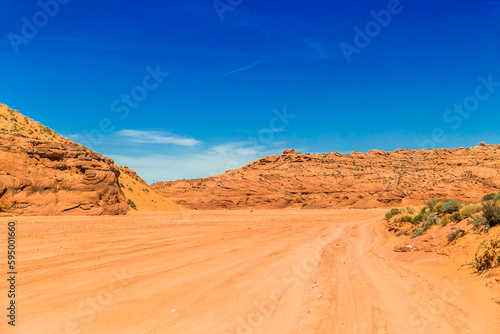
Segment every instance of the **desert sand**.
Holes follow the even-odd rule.
[[[386,210],[288,210],[191,211],[164,213],[133,212],[126,216],[80,217],[17,217],[19,261],[18,327],[8,329],[5,321],[0,322],[0,333],[220,333],[224,334],[245,333],[500,333],[500,307],[493,301],[484,281],[444,256],[425,252],[393,253],[394,239],[381,222]],[[7,282],[1,279],[0,291],[7,291]],[[6,244],[6,233],[1,233],[0,244]],[[3,227],[10,218],[0,218]],[[1,272],[6,272],[6,264],[2,262]],[[6,296],[2,293],[1,301],[5,306]]]

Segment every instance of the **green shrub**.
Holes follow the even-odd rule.
[[[415,224],[423,222],[426,218],[427,220],[428,215],[425,213],[419,213],[415,218],[414,216],[413,223]]]
[[[433,213],[432,213],[423,221],[422,226],[424,232],[428,230],[431,226],[435,225],[439,222],[439,218]]]
[[[450,216],[450,220],[457,223],[461,221],[463,219],[461,214],[459,213],[461,212],[456,212]]]
[[[439,222],[439,218],[434,214],[432,214],[434,213],[430,214],[424,222],[426,221],[430,223],[431,225],[435,225]]]
[[[447,238],[449,243],[459,238],[464,236],[465,235],[465,231],[462,229],[456,229],[448,234]]]
[[[442,218],[441,221],[441,226],[444,226],[442,227],[446,226],[449,222],[450,221],[448,217],[446,216]]]
[[[406,222],[413,223],[414,218],[412,216],[408,215],[405,215],[401,217],[401,222]]]
[[[434,210],[431,210],[431,212],[437,212],[439,213],[441,209],[442,204],[441,202],[439,203],[435,206]]]
[[[482,211],[482,204],[478,203],[474,203],[472,204],[466,205],[462,208],[460,212],[464,218],[469,218],[478,213]]]
[[[408,214],[413,215],[415,211],[412,207],[407,207],[407,209],[406,209]]]
[[[401,213],[400,209],[394,208],[390,210],[391,215],[394,216]]]
[[[492,227],[500,224],[500,208],[496,203],[488,201],[489,202],[484,202],[483,207],[483,215],[486,220],[487,224]]]
[[[420,227],[418,228],[416,228],[411,236],[412,239],[422,235],[424,233],[424,229]]]
[[[135,203],[130,199],[128,199],[127,202],[128,205],[134,209],[137,210]]]
[[[307,203],[303,203],[302,206],[303,207],[307,206],[309,204]]]
[[[485,201],[495,200],[495,198],[497,194],[493,193],[492,193],[485,195],[482,200]]]
[[[394,208],[392,209],[388,212],[386,213],[385,218],[387,220],[391,219],[394,216],[401,213],[400,209]]]
[[[0,203],[0,212],[3,212],[4,207],[2,203]]]
[[[472,223],[474,230],[481,230],[486,227],[486,229],[489,229],[489,225],[487,224],[486,219],[482,216],[476,216]]]
[[[456,212],[460,210],[462,206],[461,201],[449,199],[444,201],[437,207],[436,206],[436,211],[441,214],[451,214]]]
[[[399,237],[403,235],[407,235],[408,232],[405,228],[404,230],[400,230],[396,235],[396,237]]]
[[[427,200],[426,204],[429,209],[431,212],[434,211],[436,206],[438,205],[439,201],[436,199],[432,199],[428,201]]]

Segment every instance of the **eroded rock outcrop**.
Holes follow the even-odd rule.
[[[238,208],[335,208],[346,207],[361,208],[392,207],[423,204],[425,200],[433,198],[441,199],[452,198],[470,202],[481,199],[484,194],[500,191],[500,146],[482,144],[471,148],[424,150],[398,150],[391,152],[373,150],[367,153],[354,152],[345,156],[337,152],[321,154],[304,154],[289,150],[285,150],[282,155],[265,157],[238,169],[204,179],[157,183],[151,186],[164,195],[187,207],[197,209]]]
[[[63,214],[80,215],[125,214],[129,209],[118,181],[119,170],[112,160],[103,156],[60,136],[48,128],[22,115],[17,111],[0,103],[0,203],[1,211],[17,215],[54,215]]]

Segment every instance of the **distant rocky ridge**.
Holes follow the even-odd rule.
[[[156,183],[151,186],[162,194],[189,208],[199,209],[294,208],[368,208],[419,205],[432,198],[442,199],[451,198],[469,202],[481,199],[484,194],[500,191],[500,145],[489,146],[482,143],[478,146],[470,148],[426,150],[397,150],[393,152],[386,152],[375,150],[365,153],[354,152],[345,156],[339,153],[305,154],[286,149],[282,155],[264,157],[241,168],[203,179]]]

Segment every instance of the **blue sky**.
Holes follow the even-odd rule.
[[[132,1],[104,0],[43,0],[39,3],[4,0],[0,2],[2,26],[0,44],[0,101],[43,123],[62,134],[138,171],[148,181],[204,177],[242,166],[265,155],[278,154],[286,147],[305,152],[345,152],[381,149],[476,146],[480,141],[500,144],[500,1],[433,1],[425,0],[333,2],[319,1],[302,2],[249,0]]]

